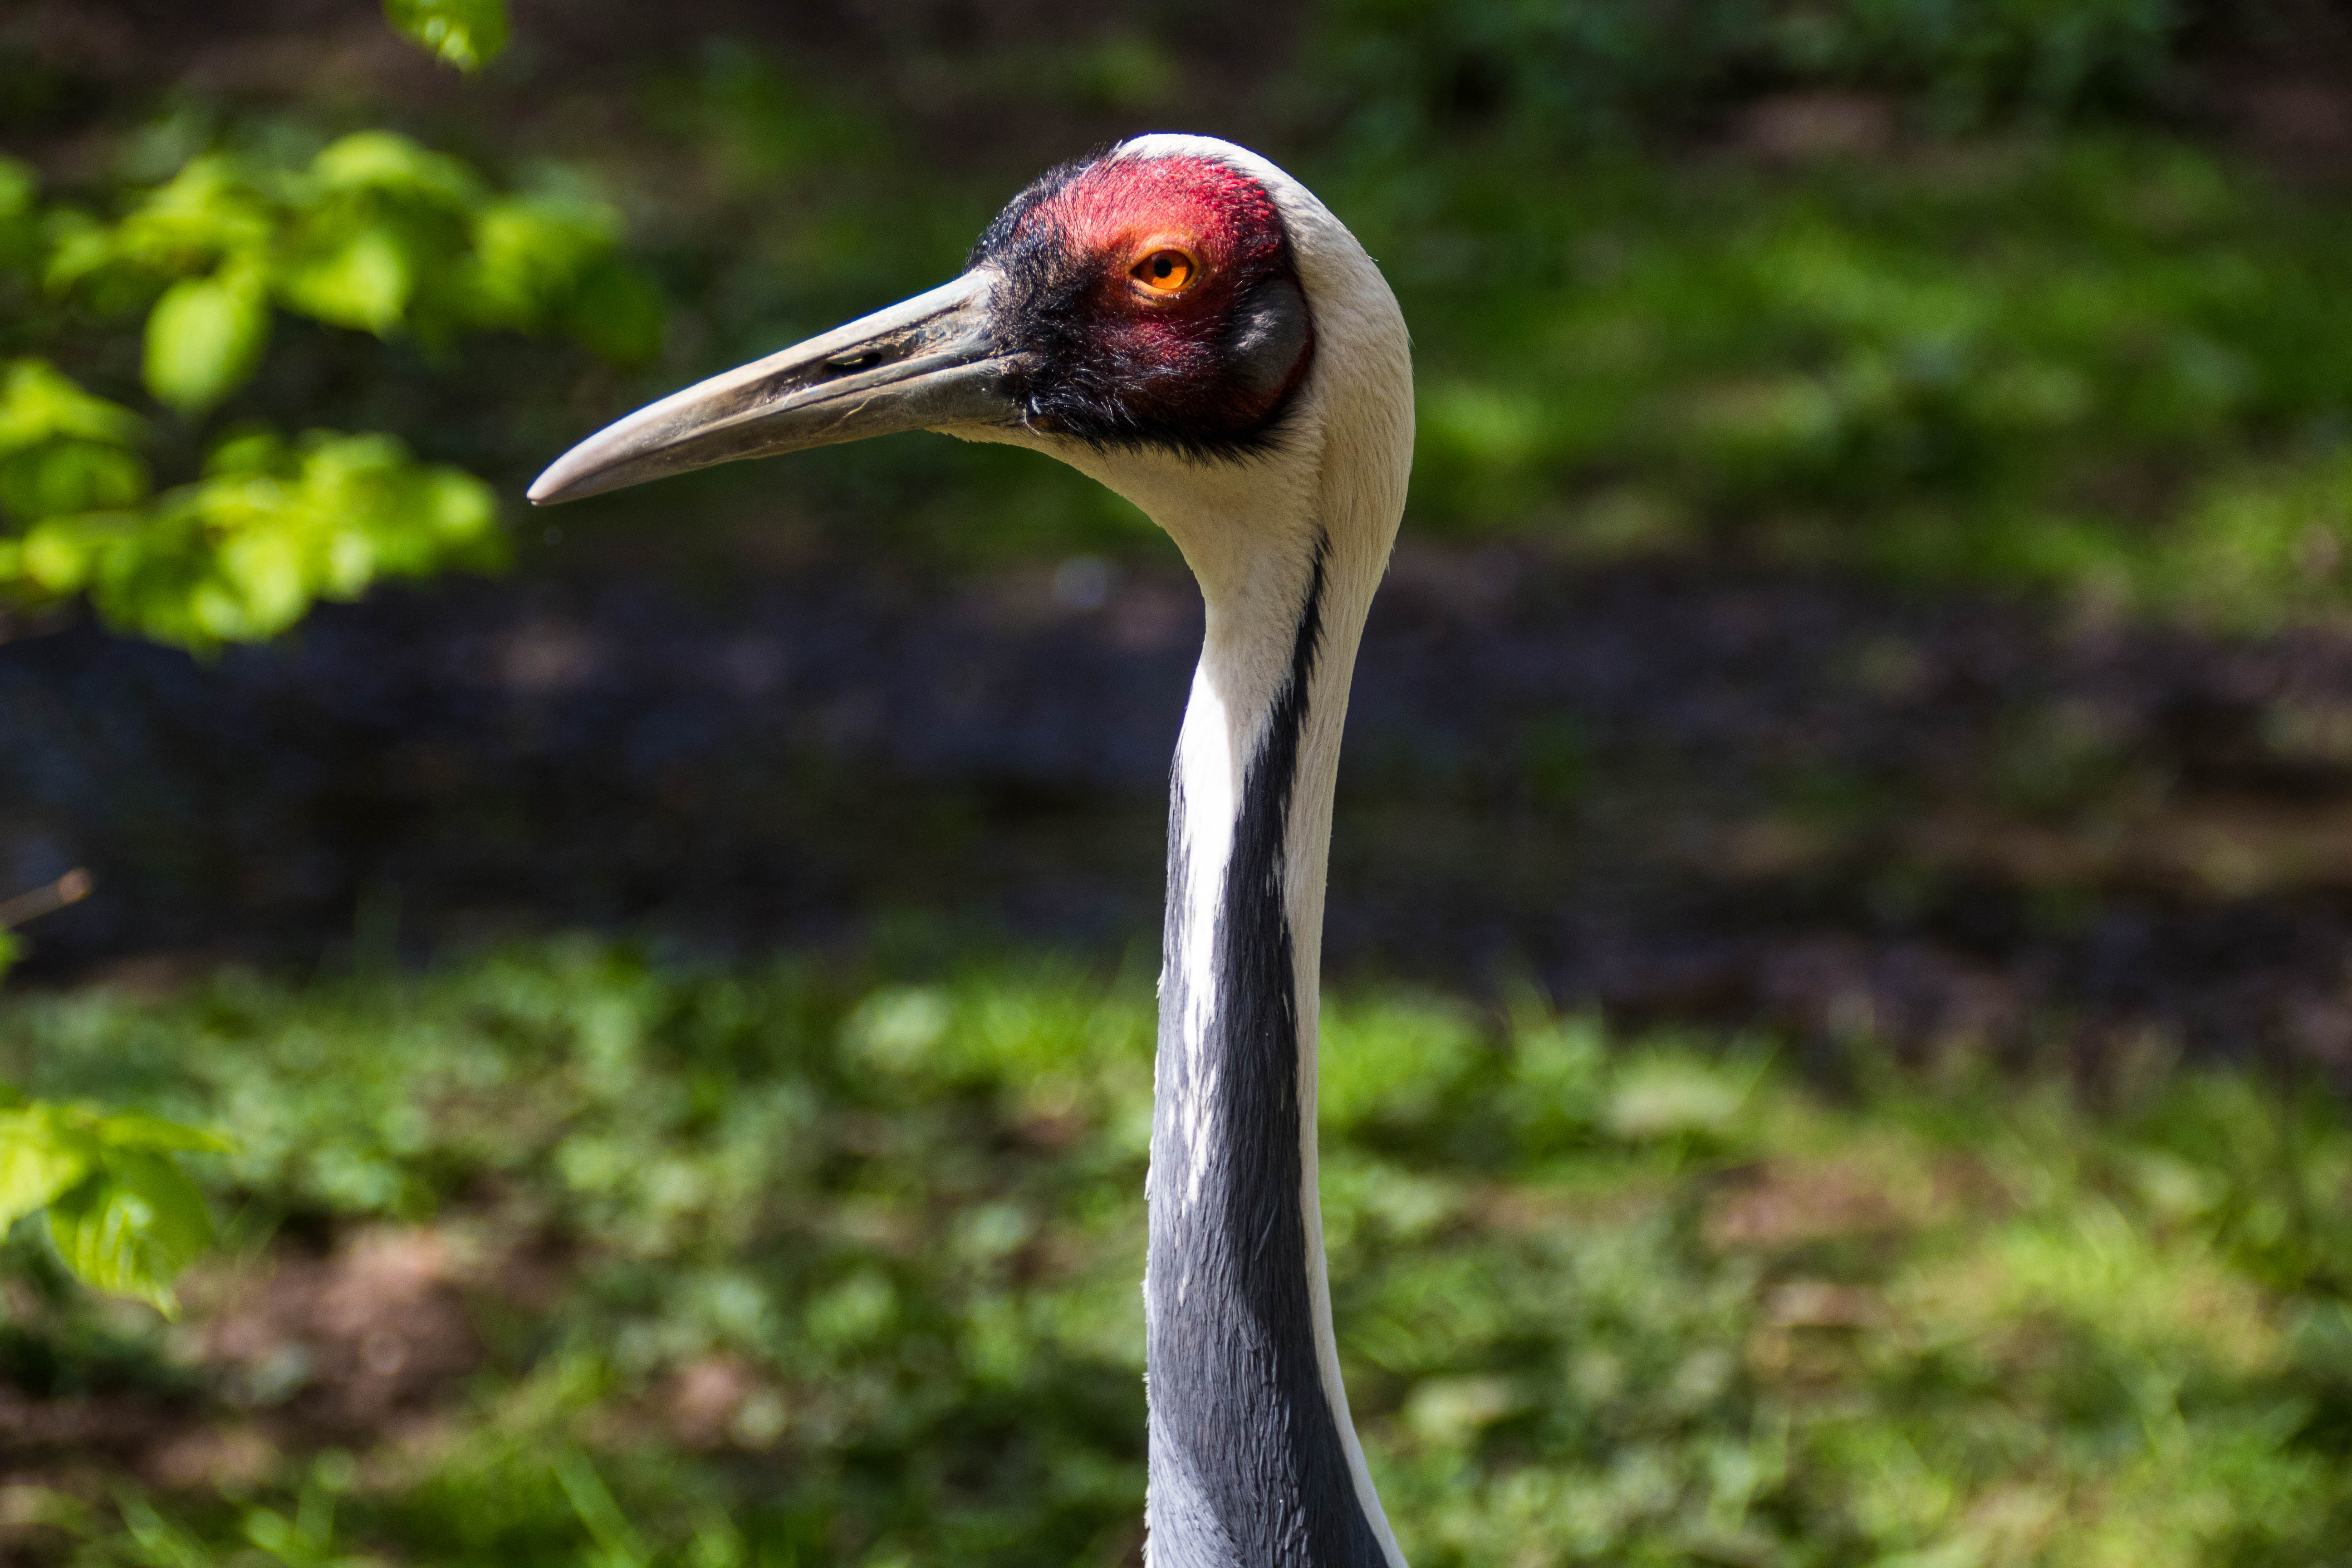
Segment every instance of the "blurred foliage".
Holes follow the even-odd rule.
[[[225,1150],[226,1142],[199,1131],[139,1113],[108,1115],[87,1105],[27,1102],[0,1084],[0,1234],[26,1216],[47,1210],[48,1232],[61,1260],[74,1275],[100,1289],[143,1298],[168,1313],[174,1308],[172,1282],[212,1241],[211,1223],[202,1196],[171,1157],[174,1152]]]
[[[1280,134],[1270,143],[1369,241],[1414,323],[1423,415],[1409,532],[1533,537],[1578,554],[1710,553],[2050,593],[2244,628],[2341,616],[2345,607],[2348,327],[2336,288],[2352,237],[2340,193],[2284,181],[2195,139],[2198,39],[2266,27],[2273,7],[2154,0],[1711,0],[1503,5],[1333,0],[1253,89]],[[626,140],[565,147],[646,216],[659,245],[623,261],[614,216],[568,177],[503,195],[467,166],[383,132],[328,139],[219,100],[209,136],[108,221],[40,205],[24,169],[0,166],[0,266],[39,279],[28,321],[144,315],[143,382],[166,406],[244,412],[287,428],[397,415],[410,444],[522,471],[605,416],[938,281],[1016,177],[940,161],[881,94],[737,39],[715,38],[647,62],[625,92]],[[596,507],[736,515],[752,492],[845,544],[946,563],[1160,548],[1134,509],[1032,455],[907,439],[699,477]],[[1109,23],[1047,47],[974,56],[946,83],[914,58],[877,62],[908,93],[992,113],[1019,105],[1164,121],[1198,84],[1151,27]],[[459,342],[488,331],[564,336],[638,374],[583,384],[537,361],[468,364],[467,384],[394,404],[384,389],[406,358],[352,363],[321,401],[253,378],[288,317],[374,335],[445,377]],[[150,517],[144,468],[176,437],[85,408],[0,478],[12,526],[84,510]],[[355,593],[368,574],[315,569],[243,585],[232,571],[106,569],[80,546],[47,579],[17,570],[23,594],[104,581],[229,584],[226,613],[102,593],[110,616],[184,642],[275,631],[316,595]],[[496,6],[398,5],[386,14],[427,47],[486,60],[504,19]],[[423,504],[353,531],[444,542],[406,552],[399,572],[486,559],[491,533],[440,532]],[[104,391],[91,342],[18,330],[12,350]],[[680,310],[666,339],[652,269]]]
[[[463,162],[386,132],[359,132],[327,143],[302,169],[276,168],[228,153],[200,153],[160,186],[139,194],[110,226],[70,207],[47,214],[49,250],[42,279],[52,293],[74,293],[105,313],[152,301],[145,330],[144,379],[151,394],[184,413],[210,409],[246,383],[267,346],[271,306],[335,326],[383,335],[414,333],[426,352],[447,355],[461,333],[493,330],[562,331],[617,359],[643,359],[657,346],[661,308],[645,283],[613,258],[615,221],[610,210],[562,190],[499,196]]]
[[[29,1100],[0,1081],[0,1237],[19,1221],[44,1212],[58,1260],[71,1275],[95,1289],[143,1299],[168,1315],[176,1308],[172,1281],[211,1243],[213,1231],[205,1201],[172,1157],[178,1152],[226,1150],[227,1142],[213,1134],[141,1113],[109,1114],[90,1104]],[[19,956],[20,942],[13,931],[0,924],[0,979]]]
[[[501,195],[465,163],[385,132],[361,132],[331,142],[299,168],[221,151],[200,153],[158,186],[134,193],[110,224],[70,205],[40,208],[28,172],[0,165],[0,216],[14,216],[13,239],[0,250],[39,306],[13,333],[21,342],[84,337],[143,311],[142,379],[152,396],[188,419],[202,416],[245,388],[265,359],[276,312],[411,342],[430,361],[454,370],[458,343],[486,331],[562,334],[616,361],[643,360],[657,347],[663,310],[649,283],[616,259],[611,211],[561,187]],[[502,554],[491,491],[452,467],[417,463],[397,438],[315,430],[291,440],[240,421],[217,437],[194,482],[155,493],[147,458],[151,422],[84,389],[47,359],[23,356],[0,375],[0,590],[29,602],[85,592],[113,624],[191,648],[274,635],[299,619],[317,597],[352,598],[377,578],[495,563]]]
[[[466,164],[386,132],[362,132],[332,141],[299,170],[213,151],[193,157],[160,185],[132,195],[111,224],[75,205],[42,207],[31,169],[0,157],[0,281],[26,303],[5,334],[18,347],[74,336],[77,314],[105,324],[145,310],[141,379],[152,397],[189,420],[208,413],[250,382],[267,354],[274,309],[337,327],[409,336],[445,361],[465,332],[561,331],[612,358],[644,360],[657,347],[662,306],[646,281],[614,259],[612,214],[565,193],[499,195]],[[354,598],[374,581],[501,559],[490,489],[457,468],[417,463],[396,437],[311,430],[292,440],[248,423],[215,439],[196,481],[154,493],[146,452],[150,422],[82,387],[45,358],[0,361],[0,597],[29,604],[83,593],[112,624],[194,649],[272,636],[297,622],[318,597]],[[173,1310],[173,1279],[212,1242],[210,1215],[172,1153],[228,1147],[214,1135],[144,1115],[109,1115],[88,1104],[26,1100],[0,1085],[0,1231],[45,1210],[58,1262],[81,1282]],[[504,46],[501,0],[389,0],[394,25],[462,68],[477,68]],[[17,955],[16,937],[0,929],[0,975]]]
[[[1717,82],[1706,156],[1659,142],[1660,115],[1643,111],[1647,138],[1575,137],[1554,108],[1528,107],[1526,134],[1421,120],[1395,137],[1346,116],[1292,162],[1366,240],[1396,288],[1414,331],[1422,420],[1407,535],[1546,540],[1568,553],[1753,559],[2048,594],[2244,629],[2342,615],[2347,600],[2346,432],[2352,429],[2352,323],[2332,282],[2352,261],[2352,221],[2340,197],[2141,122],[2086,123],[2132,37],[2166,61],[2180,19],[2163,7],[1932,7],[1955,42],[1912,74],[1834,62],[1881,58],[1858,43]],[[642,385],[649,395],[934,282],[1005,190],[969,190],[940,175],[847,96],[737,45],[646,88],[649,122],[709,183],[699,218],[672,225],[695,269],[676,283],[701,352]],[[754,489],[861,547],[953,561],[1157,548],[1133,510],[1032,456],[909,439],[680,481],[667,506],[716,511]],[[1498,53],[1535,60],[1543,18],[1617,16],[1642,58],[1675,53],[1645,16],[1759,16],[1770,8],[1463,8],[1517,41]],[[1906,128],[1901,113],[1969,60],[2005,86],[1985,97],[1997,135]],[[1335,35],[1426,60],[1411,30],[1455,16],[1443,6],[1333,13]],[[2081,70],[2033,136],[2014,133],[2025,83],[2069,51],[2111,63]],[[1912,37],[1909,6],[1811,8],[1840,38]],[[1421,89],[1390,81],[1348,96],[1360,116],[1406,115]],[[1880,93],[1830,103],[1756,94],[1827,83]],[[1316,54],[1296,74],[1302,92],[1343,68]],[[1796,111],[1794,133],[1748,123],[1777,106]]]
[[[2158,0],[1841,0],[1826,5],[1715,0],[1487,5],[1370,2],[1328,8],[1310,78],[1339,125],[1316,179],[1381,258],[1415,327],[1423,419],[1410,526],[1446,532],[1548,535],[1576,553],[1725,553],[2067,594],[2242,628],[2343,614],[2352,416],[2352,321],[2331,282],[2352,258],[2352,226],[2339,192],[2292,185],[2178,134],[2192,89],[2191,39],[2261,36],[2272,12]]]
[[[1118,1563],[1133,1551],[1142,1491],[1139,1262],[1153,1016],[1148,984],[1014,961],[911,982],[855,979],[836,964],[674,972],[614,949],[578,944],[511,953],[420,979],[354,979],[293,990],[230,973],[160,1006],[105,992],[15,1000],[0,1016],[0,1066],[45,1095],[104,1097],[241,1132],[204,1173],[249,1237],[282,1225],[315,1259],[324,1238],[433,1237],[467,1285],[488,1361],[435,1394],[429,1446],[390,1433],[347,1458],[296,1415],[346,1371],[324,1358],[274,1382],[52,1292],[9,1295],[8,1353],[61,1388],[100,1357],[119,1387],[200,1392],[183,1419],[278,1434],[259,1473],[109,1502],[79,1481],[17,1506],[15,1545],[34,1562],[229,1563],[242,1552],[516,1563]],[[1631,1037],[1530,1005],[1503,1020],[1425,994],[1346,995],[1326,1015],[1323,1184],[1339,1339],[1373,1469],[1415,1563],[2304,1564],[2326,1560],[2352,1529],[2352,1133],[2340,1105],[2224,1072],[2116,1085],[2095,1109],[2059,1087],[1899,1073],[1864,1057],[1835,1100],[1808,1091],[1736,1043]],[[194,1313],[238,1299],[205,1269]],[[39,1277],[22,1232],[10,1256],[22,1280]]]
[[[385,18],[398,33],[448,64],[467,72],[479,70],[503,51],[509,37],[509,23],[505,0],[384,0]]]
[[[2041,123],[2160,107],[2179,72],[2174,48],[2192,13],[2183,0],[1338,0],[1324,10],[1319,86],[1342,110],[1351,137],[1386,149],[1423,151],[1432,139],[1465,130],[1553,150],[1643,141],[1708,127],[1731,105],[1776,89],[1899,94],[1920,129],[1951,132],[2021,121]]]
[[[422,575],[455,563],[496,562],[495,503],[483,483],[449,467],[417,465],[394,437],[311,431],[293,444],[264,430],[218,443],[197,482],[149,497],[136,448],[105,439],[108,431],[136,431],[135,416],[87,395],[38,360],[11,364],[0,396],[0,494],[29,526],[14,538],[0,538],[0,581],[41,596],[85,592],[111,622],[190,648],[269,636],[296,622],[317,596],[353,598],[379,575]],[[31,438],[10,451],[16,431]]]
[[[2328,280],[2352,263],[2352,216],[2176,143],[2090,138],[2054,145],[1956,150],[1930,167],[1837,161],[1784,174],[1727,167],[1662,183],[1648,163],[1587,163],[1528,190],[1528,169],[1486,173],[1469,162],[1367,181],[1359,205],[1418,328],[1423,413],[1413,521],[1453,533],[1545,531],[1580,551],[1760,552],[1781,559],[1864,565],[1915,579],[2072,589],[2242,626],[2341,608],[2345,601],[2352,315]]]

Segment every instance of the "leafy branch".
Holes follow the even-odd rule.
[[[0,1232],[46,1207],[50,1237],[68,1268],[94,1288],[143,1299],[167,1313],[176,1309],[171,1282],[213,1239],[213,1227],[202,1196],[171,1156],[184,1152],[226,1152],[227,1142],[211,1133],[141,1113],[108,1113],[89,1105],[28,1101],[0,1085]]]
[[[31,1101],[0,1083],[0,1237],[19,1220],[47,1208],[49,1236],[67,1268],[94,1288],[145,1299],[168,1314],[175,1309],[172,1281],[212,1241],[213,1228],[202,1197],[172,1157],[181,1152],[226,1152],[230,1145],[216,1135],[142,1113],[110,1113],[87,1104]],[[11,928],[86,898],[91,886],[88,872],[77,868],[46,887],[0,901],[0,976],[13,963],[18,951]]]
[[[104,321],[142,312],[140,363],[144,390],[183,420],[201,420],[253,380],[266,360],[277,312],[412,342],[443,362],[466,334],[497,331],[564,334],[612,360],[640,361],[658,348],[663,306],[650,284],[619,260],[611,211],[566,193],[500,193],[465,163],[386,132],[362,132],[335,140],[299,170],[209,152],[131,201],[112,222],[73,205],[44,208],[30,168],[0,156],[0,279]],[[213,441],[197,478],[158,491],[147,454],[153,425],[142,414],[89,391],[39,353],[0,360],[0,601],[31,605],[83,594],[111,624],[194,649],[278,634],[320,599],[355,597],[375,579],[495,562],[501,551],[493,492],[462,469],[420,462],[392,435],[235,428]],[[174,1155],[229,1149],[218,1135],[147,1115],[27,1099],[0,1084],[0,1236],[41,1211],[64,1265],[89,1285],[174,1310],[173,1279],[214,1238],[208,1210]],[[478,70],[506,45],[504,0],[385,0],[394,30],[462,70]],[[75,871],[47,889],[0,904],[0,976],[19,955],[12,926],[87,895],[88,876]],[[298,1521],[257,1510],[252,1539],[277,1554],[326,1542],[308,1492]],[[27,311],[10,337],[41,330]]]
[[[617,258],[617,222],[607,207],[564,192],[500,193],[467,164],[387,132],[362,132],[333,141],[300,169],[273,168],[220,152],[196,157],[110,222],[70,205],[42,209],[30,171],[0,159],[0,269],[14,268],[51,300],[110,320],[143,312],[141,363],[145,390],[183,418],[201,418],[251,381],[266,357],[276,312],[413,343],[445,363],[466,336],[488,331],[567,336],[611,360],[639,361],[657,349],[664,312],[653,287]],[[84,593],[111,624],[193,649],[276,635],[322,598],[352,598],[377,578],[495,563],[503,549],[488,487],[457,468],[417,462],[394,437],[313,431],[294,437],[245,428],[217,441],[194,481],[158,492],[150,479],[148,419],[86,390],[43,357],[24,356],[0,365],[0,595],[27,604]]]
[[[481,68],[504,49],[509,33],[505,0],[383,0],[386,21],[403,37],[444,61],[468,74]]]

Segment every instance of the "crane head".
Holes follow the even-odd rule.
[[[1280,204],[1242,155],[1219,156],[1220,142],[1154,138],[1054,169],[1017,196],[986,229],[959,279],[809,341],[698,384],[624,418],[564,454],[530,489],[532,502],[550,504],[735,459],[769,456],[915,428],[1033,446],[1075,457],[1150,453],[1209,464],[1277,448],[1316,354],[1316,325]]]

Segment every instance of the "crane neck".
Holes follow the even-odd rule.
[[[1393,524],[1370,539],[1317,524],[1291,534],[1301,548],[1264,547],[1233,558],[1193,562],[1208,605],[1207,633],[1179,744],[1172,785],[1146,1289],[1150,1414],[1150,1557],[1154,1568],[1402,1568],[1349,1419],[1334,1343],[1317,1184],[1316,1094],[1320,940],[1336,767],[1355,654]]]

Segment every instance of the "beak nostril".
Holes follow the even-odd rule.
[[[857,348],[828,358],[824,363],[826,369],[841,372],[846,372],[866,368],[880,363],[884,356],[879,350],[869,348]]]

